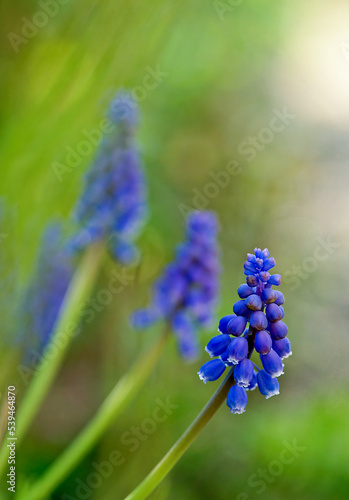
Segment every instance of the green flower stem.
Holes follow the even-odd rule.
[[[74,275],[62,304],[59,316],[49,343],[45,349],[29,387],[18,409],[16,423],[16,448],[18,448],[39,409],[53,382],[60,368],[71,341],[74,337],[84,303],[91,291],[96,279],[104,253],[104,244],[98,243],[91,246],[85,253],[77,270]],[[0,453],[0,476],[2,476],[7,462],[9,447],[3,446]]]
[[[212,397],[197,417],[175,444],[150,473],[124,500],[143,500],[149,496],[176,464],[185,452],[193,442],[205,426],[217,411],[226,398],[230,388],[234,382],[233,375],[234,367],[233,367]]]
[[[109,427],[113,423],[115,419],[138,392],[145,382],[162,352],[168,336],[167,327],[165,333],[161,335],[157,343],[144,353],[134,364],[131,368],[119,381],[105,400],[92,420],[86,426],[71,444],[53,464],[43,476],[25,495],[25,500],[40,500],[46,498],[75,467],[98,441],[103,434]]]

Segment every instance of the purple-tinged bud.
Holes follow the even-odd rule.
[[[242,387],[248,388],[249,385],[253,377],[254,369],[253,362],[249,359],[245,358],[235,367],[234,374],[234,378],[236,382],[236,384]]]
[[[247,253],[247,261],[254,263],[256,263],[256,259],[257,260],[255,255],[250,253]]]
[[[266,317],[264,313],[260,311],[256,311],[254,312],[253,312],[250,318],[250,326],[258,330],[264,330],[268,327],[268,322]]]
[[[227,327],[228,323],[232,320],[231,319],[235,317],[235,315],[225,315],[219,322],[218,331],[222,333],[222,334],[226,334],[228,332]]]
[[[272,274],[268,280],[268,285],[270,285],[279,286],[281,283],[281,275],[279,274],[274,274],[273,276]]]
[[[282,318],[280,319],[283,319],[285,315],[284,308],[281,306],[279,306],[280,309],[282,313]]]
[[[259,273],[259,277],[262,282],[266,283],[270,279],[270,275],[267,271],[263,271]]]
[[[246,298],[244,302],[247,307],[247,308],[256,311],[261,310],[263,305],[262,301],[259,295],[255,294],[253,294]]]
[[[227,405],[230,409],[233,414],[240,414],[244,413],[247,405],[248,400],[246,390],[242,387],[234,385],[230,389],[227,398]]]
[[[253,287],[257,286],[258,284],[258,279],[253,275],[249,275],[251,276],[247,276],[246,281],[248,286]]]
[[[244,331],[246,326],[247,321],[245,317],[239,316],[234,316],[228,324],[227,329],[228,333],[237,337],[241,335]]]
[[[279,384],[276,378],[272,378],[265,370],[260,370],[257,374],[257,381],[259,390],[261,393],[263,395],[268,399],[273,396],[279,394]]]
[[[210,340],[205,348],[206,351],[211,357],[218,356],[224,352],[227,348],[232,340],[230,336],[226,334],[222,334],[214,337]]]
[[[269,251],[266,247],[265,250],[264,248],[262,252],[261,250],[261,259],[262,257],[265,261],[269,256]]]
[[[252,378],[248,387],[246,387],[246,390],[252,391],[257,388],[258,383],[257,385],[257,380],[256,371],[254,371],[253,374]]]
[[[250,262],[245,262],[244,265],[244,270],[245,275],[249,275],[254,274],[257,272],[256,266]]]
[[[243,284],[241,285],[240,285],[237,291],[238,294],[241,299],[246,298],[250,295],[254,293],[253,289],[249,286],[247,284]]]
[[[283,317],[283,312],[281,308],[277,305],[274,303],[270,303],[266,308],[266,314],[268,321],[273,322],[281,320]]]
[[[276,265],[276,262],[274,258],[270,258],[264,263],[263,268],[264,271],[268,271]]]
[[[274,351],[278,354],[281,359],[285,359],[292,355],[291,347],[291,343],[287,337],[284,338],[279,340],[273,340],[272,345]]]
[[[276,352],[272,349],[271,349],[268,354],[262,355],[261,353],[260,357],[264,370],[269,373],[272,377],[278,377],[283,374],[283,366],[284,366],[281,359]]]
[[[245,303],[245,300],[239,300],[234,304],[233,309],[234,313],[238,316],[247,316],[249,315],[251,311],[248,308]]]
[[[218,379],[222,375],[226,368],[225,365],[221,359],[215,359],[209,361],[203,365],[200,369],[198,373],[200,379],[205,383],[208,381],[214,381]]]
[[[286,324],[282,321],[277,321],[269,324],[269,330],[271,335],[274,340],[279,340],[285,337],[287,337],[286,336],[288,332],[288,328]]]
[[[256,331],[255,341],[254,345],[257,352],[264,355],[265,354],[269,353],[269,352],[272,347],[272,340],[269,333],[266,330]]]
[[[275,302],[277,298],[277,292],[274,290],[270,288],[265,288],[262,292],[261,299],[262,297],[263,302],[267,303],[267,304]]]
[[[275,303],[280,306],[280,305],[284,304],[285,301],[283,293],[279,291],[275,291],[276,297]]]
[[[228,362],[233,364],[237,364],[247,357],[248,353],[248,341],[243,337],[239,337],[232,340],[224,354],[222,356],[222,361],[226,360]]]

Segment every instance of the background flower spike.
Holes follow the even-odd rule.
[[[108,241],[108,248],[112,256],[123,264],[128,264],[135,260],[139,253],[134,242],[144,224],[148,211],[146,193],[146,184],[139,154],[134,139],[134,135],[138,120],[138,107],[131,95],[126,92],[118,92],[110,105],[109,114],[114,130],[101,144],[99,151],[85,178],[85,187],[75,209],[75,218],[79,227],[70,245],[74,252],[85,248],[96,241],[103,240]]]
[[[173,262],[166,266],[162,274],[153,285],[153,292],[150,304],[147,308],[135,311],[131,317],[132,324],[139,329],[144,329],[161,320],[166,321],[171,327],[177,338],[180,352],[185,359],[192,360],[196,358],[199,352],[197,335],[200,328],[208,328],[212,325],[214,318],[219,289],[219,276],[220,270],[218,244],[217,242],[218,224],[216,217],[212,211],[195,211],[188,216],[186,223],[186,240],[177,247]],[[219,352],[216,340],[212,340],[208,347],[208,353]],[[221,333],[226,333],[227,323],[228,318],[220,322]],[[222,353],[228,344],[225,337],[222,347]],[[223,340],[222,335],[217,341]]]

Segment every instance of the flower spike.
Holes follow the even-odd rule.
[[[211,339],[206,348],[207,352],[213,357],[217,356],[227,366],[234,366],[234,377],[235,383],[228,392],[227,404],[232,413],[240,414],[244,412],[247,404],[247,395],[246,390],[253,390],[258,386],[260,393],[268,398],[279,393],[279,385],[276,378],[283,374],[283,360],[292,355],[290,342],[287,337],[288,329],[283,320],[285,314],[283,309],[284,295],[271,287],[281,285],[281,275],[269,273],[276,264],[275,258],[269,257],[269,250],[256,248],[253,254],[247,254],[247,259],[244,265],[244,273],[246,277],[246,284],[239,285],[238,292],[240,299],[234,304],[233,309],[234,314],[225,316],[220,320],[218,329],[221,334]],[[263,370],[250,360],[254,350],[259,354]],[[214,377],[205,377],[204,381],[217,379],[218,369],[214,373]],[[203,370],[208,371],[205,364],[199,372],[200,378]],[[209,362],[213,367],[218,365],[213,365],[215,358]]]
[[[97,156],[85,178],[85,188],[75,210],[75,217],[80,228],[74,237],[71,244],[73,251],[82,250],[94,242],[101,240],[107,240],[108,248],[113,257],[123,264],[127,264],[135,260],[138,254],[134,241],[143,225],[147,214],[147,208],[145,179],[138,151],[134,139],[134,132],[138,122],[138,111],[136,103],[128,93],[119,91],[110,106],[109,115],[111,132],[102,142]]]
[[[208,211],[195,211],[188,216],[186,224],[186,241],[177,247],[174,261],[166,266],[162,274],[153,286],[153,295],[150,305],[145,309],[134,312],[130,320],[136,328],[145,329],[160,320],[165,320],[170,325],[178,340],[180,352],[185,359],[191,360],[197,357],[198,351],[197,333],[200,327],[206,328],[210,326],[214,317],[219,285],[218,280],[220,271],[217,240],[218,225],[215,215]],[[220,335],[210,341],[207,347],[207,352],[212,356],[216,356],[225,351],[231,339],[224,330],[225,335]],[[225,330],[226,326],[220,325]]]

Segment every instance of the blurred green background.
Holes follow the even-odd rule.
[[[98,128],[112,95],[119,87],[131,89],[137,95],[142,117],[138,138],[148,179],[151,217],[139,241],[145,258],[138,282],[127,287],[75,341],[63,368],[23,447],[18,452],[18,480],[40,475],[86,423],[110,389],[143,348],[154,341],[159,331],[136,333],[130,330],[127,319],[132,310],[147,303],[151,282],[172,257],[174,245],[182,239],[184,226],[183,206],[214,209],[220,217],[223,274],[221,300],[216,318],[232,312],[237,286],[243,282],[243,261],[254,246],[269,248],[284,279],[285,307],[293,351],[280,382],[281,396],[267,401],[256,391],[250,395],[246,414],[232,416],[224,406],[152,497],[156,499],[283,500],[347,499],[349,490],[348,307],[348,228],[349,30],[349,7],[345,1],[325,2],[234,0],[208,2],[159,0],[41,2],[20,0],[1,4],[1,96],[0,193],[4,201],[0,227],[2,344],[1,355],[1,392],[3,400],[7,385],[17,384],[19,398],[25,388],[11,359],[18,343],[13,316],[14,304],[31,276],[43,231],[50,219],[69,215],[81,190],[82,177],[95,153],[81,155],[75,167],[58,179],[54,169],[55,161],[65,165],[68,150],[80,148],[85,133]],[[215,390],[216,384],[203,385],[195,373],[207,358],[205,351],[194,365],[182,364],[173,338],[143,391],[74,473],[54,493],[51,499],[122,499],[147,474],[192,420]],[[124,433],[140,425],[167,396],[178,408],[134,449],[123,439]],[[125,461],[96,487],[88,487],[95,464],[106,460],[113,449],[121,451]],[[235,161],[240,167],[222,188],[212,178]],[[279,132],[270,134],[270,119],[286,110],[292,116]],[[160,71],[154,88],[146,89],[145,76]],[[114,263],[106,262],[98,285],[106,281]],[[246,143],[251,136],[259,138],[248,154]],[[37,14],[50,3],[51,9],[45,18]],[[214,332],[201,334],[202,348]],[[31,31],[27,21],[42,25]]]

